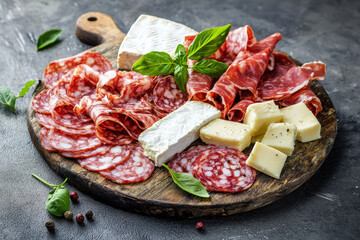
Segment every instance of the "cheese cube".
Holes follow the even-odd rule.
[[[271,123],[268,128],[261,142],[262,143],[274,148],[284,153],[290,157],[293,151],[297,134],[297,130],[295,125],[294,124],[286,123]]]
[[[220,118],[221,112],[216,108],[209,104],[196,101],[189,101],[176,110],[169,114],[165,117],[156,122],[150,127],[141,133],[138,139],[144,149],[144,154],[151,159],[154,160],[156,166],[160,166],[168,161],[177,153],[182,151],[198,138],[200,133],[200,129],[208,123],[217,118]]]
[[[250,128],[248,125],[236,122],[219,119],[215,119],[200,130],[200,137],[202,141],[208,144],[222,145],[228,147],[237,149],[241,151],[250,145],[251,141],[251,135]]]
[[[152,51],[163,51],[168,53],[173,57],[178,44],[183,43],[185,36],[198,34],[196,31],[186,26],[169,20],[148,15],[141,15],[131,27],[119,48],[118,55],[118,69],[131,70],[133,64],[144,55]]]
[[[256,142],[246,162],[246,164],[272,177],[279,179],[282,170],[287,157],[285,154],[273,148],[259,142]]]
[[[322,138],[320,137],[321,126],[319,122],[312,112],[311,112],[303,102],[287,107],[280,109],[283,114],[283,121],[288,123],[292,123],[296,125],[297,129],[297,140],[303,142],[307,142]]]
[[[255,103],[248,106],[248,107],[246,111],[243,123],[249,125],[251,129],[252,135],[255,136],[260,135],[265,133],[270,123],[276,122],[280,122],[282,119],[282,115],[283,115],[280,111],[278,107],[274,102],[275,101],[267,101],[265,102]]]

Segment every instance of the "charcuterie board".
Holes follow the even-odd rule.
[[[311,81],[310,86],[323,103],[323,109],[317,116],[322,127],[321,132],[321,139],[306,143],[297,142],[294,153],[286,162],[280,180],[274,179],[264,174],[258,172],[254,183],[252,187],[240,193],[220,193],[210,192],[211,198],[203,199],[186,193],[173,183],[169,174],[164,168],[157,168],[151,177],[144,182],[133,184],[117,184],[106,179],[99,174],[82,168],[75,160],[63,157],[58,154],[46,151],[42,146],[40,140],[40,133],[41,127],[37,122],[34,111],[30,102],[27,116],[29,132],[36,147],[50,167],[62,176],[69,178],[68,182],[84,192],[101,201],[126,210],[147,214],[177,217],[193,217],[229,215],[247,211],[267,205],[292,192],[306,181],[320,168],[333,145],[336,136],[337,126],[336,113],[330,98],[324,89],[318,81]],[[117,27],[112,18],[101,13],[91,12],[83,15],[77,20],[76,33],[79,39],[89,44],[98,45],[88,51],[99,52],[111,61],[112,65],[116,66],[117,51],[121,42],[125,36]],[[34,91],[34,97],[45,87],[41,85]],[[244,152],[249,155],[251,147]]]

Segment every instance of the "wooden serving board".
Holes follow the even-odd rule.
[[[251,188],[239,193],[220,193],[210,192],[211,198],[207,199],[202,199],[189,194],[183,191],[173,183],[167,171],[163,168],[157,168],[151,177],[147,181],[134,184],[117,184],[106,179],[97,173],[88,171],[80,166],[75,160],[63,157],[56,153],[51,153],[45,150],[41,145],[39,134],[41,127],[37,122],[34,111],[30,102],[27,116],[29,132],[36,147],[50,167],[62,176],[69,178],[69,182],[80,190],[101,201],[123,209],[140,213],[155,215],[182,217],[224,216],[252,210],[264,206],[273,202],[293,191],[309,179],[320,167],[333,146],[337,130],[337,123],[335,110],[329,96],[318,81],[311,81],[310,86],[320,99],[323,105],[323,109],[317,116],[322,126],[321,133],[321,139],[307,143],[296,142],[294,154],[286,162],[279,181],[257,171],[256,180]],[[115,67],[118,48],[125,35],[119,30],[111,17],[100,13],[86,13],[79,18],[76,28],[76,33],[80,40],[90,44],[101,44],[89,50],[101,53],[110,60]],[[34,97],[45,87],[39,86],[34,93]],[[249,154],[251,147],[244,153]]]

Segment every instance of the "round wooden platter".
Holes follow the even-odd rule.
[[[31,137],[36,147],[50,167],[62,176],[69,178],[68,182],[84,192],[101,201],[123,209],[140,213],[176,217],[195,217],[229,215],[247,211],[267,205],[292,192],[310,178],[320,167],[333,146],[337,130],[337,121],[334,107],[327,93],[318,81],[311,81],[310,86],[320,99],[323,105],[323,109],[317,117],[321,124],[321,139],[307,143],[302,143],[297,141],[293,155],[288,158],[283,169],[280,181],[258,172],[253,187],[238,193],[222,193],[210,192],[210,199],[199,198],[185,192],[175,185],[167,171],[163,168],[156,168],[152,176],[144,182],[133,184],[117,184],[106,179],[96,172],[91,172],[83,168],[73,159],[63,157],[58,154],[46,151],[41,144],[39,134],[41,127],[37,122],[35,113],[30,102],[27,115],[28,127]],[[117,28],[111,31],[123,34],[123,36],[112,38],[109,42],[99,37],[93,39],[102,44],[89,50],[104,54],[116,67],[117,50],[125,34],[120,32],[113,21],[109,16],[98,13],[87,13],[80,17],[77,24],[77,35],[81,39],[84,34],[85,25],[80,32],[78,26],[81,19],[87,24],[102,20],[114,25],[110,29]],[[34,91],[34,97],[44,88],[42,84]],[[244,153],[248,155],[252,147],[251,145]],[[87,20],[94,16],[98,20],[94,21]]]

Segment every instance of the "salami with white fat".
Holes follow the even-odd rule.
[[[83,158],[87,158],[95,156],[99,156],[104,154],[108,152],[111,148],[111,145],[101,145],[101,146],[91,149],[87,151],[77,153],[75,152],[59,152],[59,154],[65,157],[72,158],[76,158],[78,159]]]
[[[254,169],[246,165],[247,156],[235,149],[227,148],[218,149],[214,148],[206,151],[200,154],[194,163],[193,174],[205,187],[208,191],[227,192],[238,192],[251,187],[255,179],[256,173]]]

